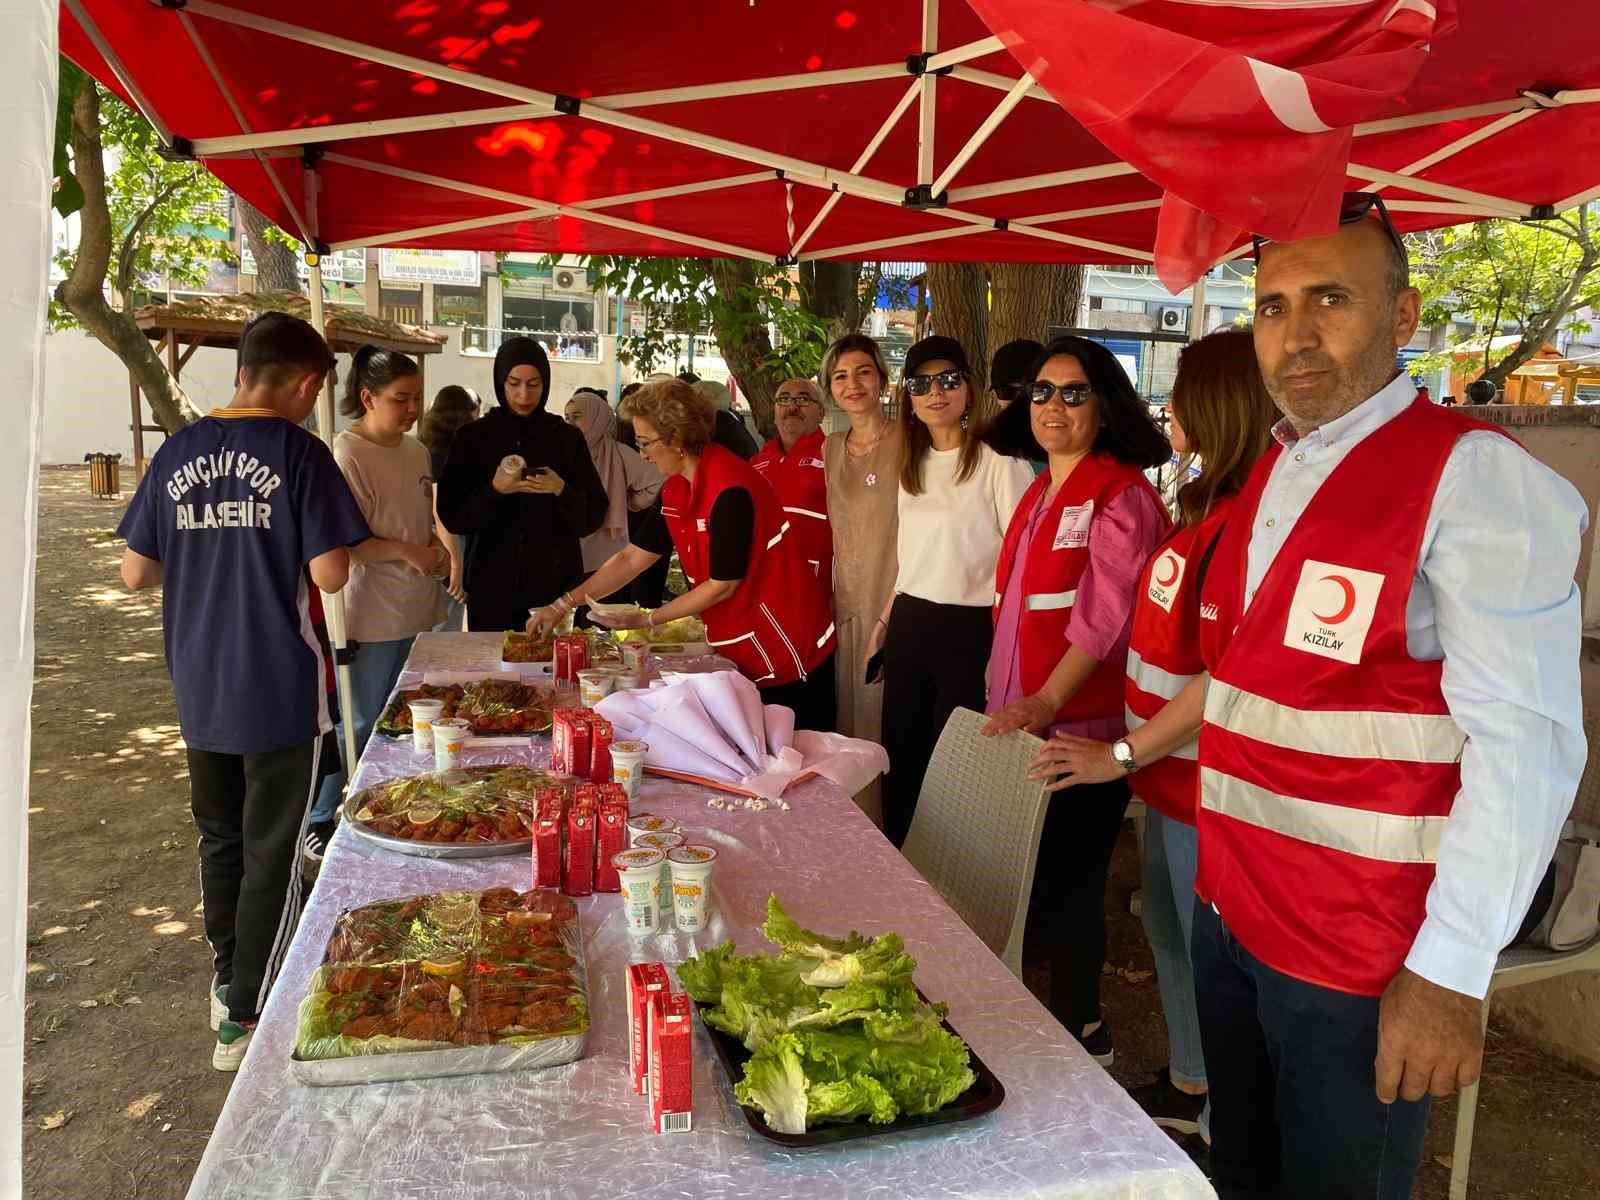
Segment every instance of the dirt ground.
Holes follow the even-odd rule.
[[[227,1093],[231,1077],[212,1071],[205,991],[211,966],[200,927],[194,835],[188,812],[186,768],[162,652],[159,596],[126,594],[116,576],[122,544],[113,536],[123,505],[88,497],[84,467],[46,469],[41,482],[30,839],[28,1001],[25,1091],[25,1194],[33,1200],[161,1200],[183,1196]],[[1600,1082],[1557,1063],[1497,1024],[1492,1024],[1470,1195],[1551,1200],[1600,1196],[1600,1164],[1591,1147]],[[1119,1053],[1113,1075],[1126,1084],[1142,1083],[1165,1059],[1165,1037],[1150,955],[1126,901],[1138,882],[1131,829],[1119,850],[1109,902],[1111,962],[1125,972],[1106,979],[1105,1002]],[[1436,1107],[1417,1195],[1427,1200],[1445,1197],[1455,1111],[1452,1103]]]

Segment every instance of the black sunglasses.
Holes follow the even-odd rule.
[[[920,397],[929,394],[936,379],[942,392],[950,392],[961,386],[965,379],[965,373],[957,368],[948,370],[926,375],[912,375],[906,378],[905,385],[907,392],[911,395]]]
[[[1045,380],[1038,380],[1027,387],[1029,397],[1033,405],[1040,406],[1047,404],[1054,395],[1059,395],[1064,405],[1069,408],[1077,408],[1086,403],[1093,391],[1092,385],[1082,381],[1071,382],[1061,385],[1057,385]]]
[[[1346,192],[1342,199],[1338,222],[1341,227],[1355,224],[1366,219],[1370,213],[1376,211],[1381,227],[1403,261],[1408,261],[1407,252],[1400,235],[1393,225],[1381,196],[1372,192]],[[1259,263],[1262,248],[1272,239],[1256,235],[1252,235],[1253,257]]]

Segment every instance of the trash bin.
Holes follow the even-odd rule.
[[[85,454],[85,460],[89,465],[89,482],[91,494],[96,498],[109,499],[120,499],[120,481],[119,474],[120,454],[96,453]]]

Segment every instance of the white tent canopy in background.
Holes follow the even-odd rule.
[[[38,465],[43,390],[41,374],[46,317],[45,293],[51,249],[48,213],[53,176],[57,49],[57,6],[54,0],[0,0],[0,25],[7,33],[0,45],[0,161],[8,165],[0,191],[0,225],[8,234],[0,243],[0,396],[0,577],[16,582],[0,591],[0,852],[5,862],[0,891],[0,1151],[0,1198],[20,1197],[27,872],[27,795],[29,766]]]

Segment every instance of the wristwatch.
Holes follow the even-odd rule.
[[[1119,739],[1111,745],[1111,754],[1116,763],[1123,768],[1125,773],[1132,773],[1137,767],[1134,751],[1130,743],[1125,739]]]

